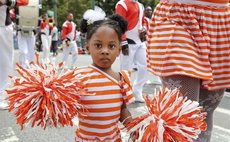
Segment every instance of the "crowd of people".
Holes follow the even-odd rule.
[[[76,141],[121,141],[120,132],[118,126],[119,121],[126,124],[132,121],[132,117],[126,106],[135,101],[141,103],[145,102],[143,98],[143,87],[149,78],[155,78],[162,83],[163,88],[179,88],[182,93],[191,100],[199,102],[204,107],[207,114],[206,122],[207,124],[207,130],[201,133],[196,141],[203,142],[210,142],[211,138],[213,123],[213,113],[220,102],[226,88],[230,88],[230,60],[229,51],[230,39],[229,22],[230,12],[228,6],[228,0],[221,0],[217,1],[209,0],[162,0],[156,7],[153,13],[151,6],[145,6],[136,0],[119,0],[115,7],[115,14],[107,17],[105,13],[94,10],[89,10],[85,12],[79,29],[73,21],[74,17],[73,13],[68,14],[66,20],[63,24],[60,35],[53,19],[46,14],[42,15],[39,27],[43,53],[43,59],[48,60],[51,51],[54,57],[58,54],[59,41],[61,40],[63,54],[62,61],[68,63],[68,57],[71,52],[72,58],[69,68],[66,64],[66,68],[75,69],[78,56],[79,53],[89,53],[93,61],[92,65],[85,67],[77,67],[76,72],[86,77],[81,79],[85,84],[88,91],[96,94],[93,96],[84,96],[82,101],[91,106],[88,116],[79,116],[79,127],[76,132]],[[10,0],[0,0],[0,52],[2,59],[0,62],[0,97],[4,98],[4,89],[10,85],[7,83],[8,75],[12,72],[13,64],[13,29],[8,12],[9,10],[8,6],[18,6],[27,4],[29,0],[17,0],[17,4]],[[23,67],[29,67],[28,65],[34,58],[36,40],[35,35],[37,34],[34,29],[23,29],[17,28],[17,34],[19,50],[20,51],[19,62]],[[121,72],[114,71],[111,67],[117,57],[120,57],[120,62]],[[131,71],[137,67],[137,75],[133,84],[130,83],[129,74],[127,71]],[[7,103],[0,98],[0,108],[7,108]],[[219,98],[214,101],[210,98],[214,95]],[[134,141],[137,137],[136,133],[131,136]]]

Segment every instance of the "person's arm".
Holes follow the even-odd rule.
[[[70,39],[68,37],[67,39],[68,29],[68,25],[67,24],[63,24],[61,34],[61,38],[62,42],[66,44],[68,47],[70,43]]]
[[[29,2],[29,0],[0,0],[0,5],[5,5],[13,7],[18,6],[16,7],[20,6],[24,6],[28,4]]]
[[[124,101],[121,108],[121,112],[120,119],[119,118],[120,122],[122,122],[124,125],[127,124],[132,121],[132,117],[131,114],[127,108],[125,103]]]
[[[148,28],[148,22],[145,18],[145,15],[143,14],[141,21],[142,23],[142,29],[140,29],[140,31],[139,36],[142,42],[146,41],[146,36]],[[143,8],[143,13],[144,13],[144,9]]]
[[[119,121],[122,123],[123,123],[124,126],[132,121],[132,117],[131,114],[127,108],[125,103],[124,100],[121,108],[121,113]],[[130,137],[132,140],[133,141],[135,142],[138,138],[139,136],[138,131],[136,131],[132,133],[131,132]]]
[[[125,55],[129,55],[128,44],[127,39],[126,41],[126,36],[124,33],[122,36],[122,43],[121,41],[122,49],[122,54]],[[116,6],[116,13],[122,16],[126,19],[126,15],[127,13],[126,9],[122,6],[123,5],[118,3]]]
[[[145,19],[145,15],[143,14],[142,21],[143,30],[144,28],[147,32],[148,28],[148,23],[149,25],[148,20]],[[144,13],[144,9],[143,12]]]
[[[66,38],[67,34],[67,30],[68,30],[66,26],[63,25],[62,27],[61,34],[61,39],[63,42]]]

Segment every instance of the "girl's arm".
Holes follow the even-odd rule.
[[[119,121],[123,123],[123,125],[127,124],[132,121],[132,117],[130,112],[129,111],[126,106],[126,102],[125,104],[124,100],[121,108],[121,112]]]
[[[124,126],[132,121],[132,118],[131,114],[127,108],[125,103],[124,100],[121,108],[120,120],[119,118],[120,121]],[[130,136],[130,140],[131,138],[133,142],[137,142],[136,141],[139,137],[138,130],[136,131],[131,133]]]

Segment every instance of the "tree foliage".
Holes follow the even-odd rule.
[[[93,7],[93,4],[100,6],[106,13],[108,15],[110,15],[114,13],[116,3],[120,0],[43,0],[42,3],[42,12],[44,13],[48,10],[52,10],[53,8],[53,2],[56,1],[57,1],[57,23],[58,27],[61,27],[62,23],[66,20],[66,17],[68,13],[73,13],[75,20],[76,23],[79,24],[83,14],[86,10]],[[159,1],[160,0],[139,0],[140,2],[146,6],[150,6],[154,8]]]
[[[56,0],[57,2],[57,24],[59,28],[61,27],[64,21],[65,21],[68,14],[69,13],[73,13],[74,17],[74,21],[78,24],[85,10],[89,9],[91,6],[91,4],[89,0]],[[53,10],[53,5],[52,1],[55,1],[53,0],[43,0],[42,3],[42,13],[46,13],[49,10]]]

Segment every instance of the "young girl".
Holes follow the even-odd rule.
[[[147,48],[148,65],[149,69],[152,73],[161,77],[164,86],[172,89],[176,87],[180,87],[180,91],[190,99],[198,101],[204,106],[207,113],[208,114],[206,120],[208,129],[199,136],[199,141],[204,142],[210,142],[213,124],[213,113],[223,97],[224,89],[230,87],[230,65],[229,67],[230,57],[229,55],[230,51],[230,25],[229,18],[230,20],[229,0],[161,0],[161,1],[156,8],[151,19],[148,34],[148,50]]]
[[[126,31],[127,27],[127,23],[120,15],[114,15],[107,19],[103,19],[99,21],[89,21],[92,19],[84,19],[81,23],[81,30],[83,33],[87,32],[87,43],[86,47],[91,56],[93,61],[92,65],[84,67],[77,68],[76,72],[84,76],[82,80],[84,87],[89,91],[87,92],[96,94],[92,96],[82,96],[82,102],[88,106],[88,115],[86,116],[79,115],[79,127],[76,132],[76,141],[79,142],[85,141],[90,142],[120,142],[121,140],[120,131],[118,127],[118,121],[122,122],[125,124],[131,121],[132,119],[130,114],[126,107],[126,105],[134,101],[134,97],[131,89],[129,76],[128,72],[124,71],[118,72],[114,71],[111,67],[114,62],[120,53],[121,49],[120,41],[121,43],[121,35]]]

